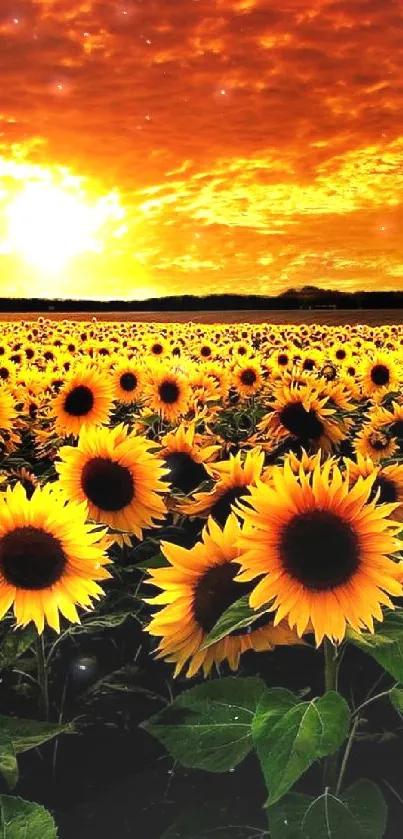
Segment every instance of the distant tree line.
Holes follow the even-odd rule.
[[[48,311],[69,312],[93,312],[128,311],[132,312],[163,311],[195,311],[264,310],[303,309],[329,307],[340,309],[395,309],[403,308],[403,291],[362,291],[350,293],[341,291],[319,289],[313,286],[305,286],[300,289],[290,289],[277,296],[230,294],[216,294],[204,296],[186,295],[167,296],[139,301],[135,300],[86,300],[27,298],[0,298],[0,312],[44,312]]]

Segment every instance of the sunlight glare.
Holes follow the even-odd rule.
[[[89,205],[83,197],[55,184],[38,181],[33,181],[25,184],[24,188],[16,195],[7,208],[8,224],[8,244],[11,250],[16,252],[32,265],[44,271],[55,272],[60,271],[71,258],[87,251],[103,251],[102,237],[99,237],[100,229],[111,214],[116,217],[116,206],[111,205],[110,196],[99,200],[96,204]]]

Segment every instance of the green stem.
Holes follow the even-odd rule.
[[[356,730],[359,724],[360,720],[359,715],[355,719],[351,729],[343,757],[336,789],[336,796],[338,796],[341,789],[348,760],[350,755],[354,740]]]
[[[45,653],[44,634],[38,635],[36,641],[37,676],[40,693],[41,702],[40,702],[42,714],[45,720],[49,720],[49,704],[48,681]]]
[[[324,645],[325,667],[325,691],[336,691],[337,675],[337,655],[336,650],[332,642],[328,638],[324,638]]]
[[[393,690],[400,684],[397,681],[392,687],[370,698],[365,701],[354,710],[352,716],[353,718],[359,714],[364,708],[373,703],[384,697],[388,696],[391,692]]]
[[[324,640],[324,648],[325,670],[324,674],[326,691],[337,691],[337,654],[336,649],[331,641],[327,637]],[[338,752],[326,758],[324,769],[324,786],[330,788],[331,792],[335,790],[337,781],[338,757]]]

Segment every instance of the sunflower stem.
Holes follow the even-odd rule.
[[[324,659],[325,667],[324,671],[325,691],[337,691],[337,672],[338,668],[337,661],[337,650],[331,641],[327,637],[324,640]],[[324,783],[325,787],[329,787],[331,791],[335,790],[337,782],[338,760],[338,752],[325,758],[324,773]]]
[[[38,633],[36,640],[37,677],[38,683],[40,690],[40,705],[42,714],[46,722],[49,718],[49,703],[48,680],[45,653],[44,634],[39,635]]]

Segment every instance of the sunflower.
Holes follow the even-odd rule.
[[[375,463],[382,459],[392,457],[398,450],[398,446],[396,440],[387,429],[370,422],[366,422],[353,440],[353,445],[356,455],[370,456]]]
[[[173,487],[181,490],[185,493],[191,492],[204,481],[209,478],[204,465],[208,461],[216,457],[221,447],[217,445],[205,446],[206,438],[196,434],[195,423],[192,422],[188,424],[182,423],[175,431],[167,433],[161,440],[161,453],[168,471],[168,479]]]
[[[250,345],[243,340],[234,342],[229,350],[235,359],[239,361],[243,359],[249,358],[252,354],[253,350]]]
[[[213,359],[216,354],[216,349],[212,341],[204,340],[197,346],[195,346],[194,351],[195,356],[199,358],[204,361]]]
[[[403,521],[403,464],[396,463],[383,466],[376,465],[370,457],[365,458],[358,453],[356,462],[348,458],[344,458],[344,462],[346,466],[349,479],[350,486],[353,486],[360,477],[364,478],[375,474],[375,480],[371,489],[370,500],[376,499],[376,504],[396,502],[398,505],[390,517],[399,521]]]
[[[112,429],[100,428],[81,432],[77,446],[63,446],[59,451],[60,462],[54,462],[60,478],[59,482],[69,498],[87,503],[90,518],[115,529],[133,533],[141,540],[142,528],[155,527],[154,519],[163,520],[166,510],[161,494],[167,493],[167,484],[162,480],[165,473],[163,461],[149,450],[151,444],[139,436],[128,434],[126,428],[121,424]]]
[[[335,363],[339,365],[346,362],[351,356],[351,349],[346,342],[337,341],[334,346],[329,349],[329,356],[332,361],[333,359]]]
[[[265,416],[257,427],[270,439],[262,446],[271,450],[288,437],[296,439],[304,446],[312,447],[316,450],[320,448],[327,452],[331,451],[333,446],[345,438],[349,426],[346,420],[337,422],[334,418],[335,409],[328,407],[328,397],[322,395],[307,384],[301,389],[295,383],[289,386],[284,385],[275,389],[274,394],[275,399],[271,406],[271,413]]]
[[[211,515],[220,525],[224,524],[232,509],[232,504],[238,499],[248,494],[249,486],[257,481],[261,477],[264,463],[264,454],[258,447],[247,453],[244,461],[240,451],[235,455],[230,454],[229,459],[224,461],[209,464],[205,464],[206,471],[216,482],[212,490],[208,492],[195,493],[192,500],[178,503],[177,510],[191,517],[207,517]]]
[[[268,610],[275,612],[274,625],[286,618],[291,628],[295,627],[299,636],[311,625],[318,646],[325,636],[337,643],[343,641],[348,623],[358,632],[365,628],[374,631],[373,619],[382,620],[382,606],[394,607],[388,595],[403,596],[401,564],[388,558],[402,545],[395,535],[402,526],[388,517],[396,508],[396,504],[377,505],[369,499],[375,475],[359,479],[352,489],[337,467],[328,462],[316,468],[311,479],[301,470],[297,478],[288,465],[274,470],[273,489],[262,482],[251,488],[248,503],[238,502],[245,523],[237,544],[242,549],[238,559],[242,569],[236,580],[246,583],[261,577],[250,596],[250,606],[255,609],[267,604]]]
[[[370,414],[370,417],[373,422],[383,430],[386,430],[392,437],[397,444],[400,452],[403,450],[403,405],[398,403],[397,401],[392,401],[391,409],[386,409],[380,406],[376,406]]]
[[[144,396],[150,407],[155,411],[160,413],[164,420],[174,423],[178,420],[181,415],[185,414],[188,406],[190,395],[190,387],[186,376],[182,373],[176,370],[167,371],[161,366],[154,366],[150,371],[149,379],[145,385],[144,392]]]
[[[50,486],[36,488],[31,498],[27,498],[25,490],[21,484],[17,484],[12,490],[10,486],[0,499],[0,618],[13,606],[17,626],[24,626],[33,620],[39,632],[43,632],[45,620],[56,632],[60,632],[59,611],[71,622],[79,622],[76,605],[86,608],[92,608],[92,598],[98,599],[104,592],[96,581],[110,578],[110,573],[103,567],[110,562],[106,552],[105,532],[86,524],[86,507],[73,502],[66,505],[64,498]]]
[[[282,347],[281,349],[277,350],[273,356],[269,359],[274,363],[275,372],[284,372],[291,365],[292,361],[292,357],[288,347]]]
[[[114,395],[112,381],[104,375],[101,370],[92,368],[83,367],[75,370],[72,376],[60,390],[51,405],[51,415],[55,417],[55,429],[58,434],[65,436],[70,434],[77,436],[82,429],[87,429],[107,422],[112,407]]]
[[[124,403],[130,403],[136,401],[141,394],[144,378],[143,370],[140,365],[132,362],[129,362],[120,364],[114,369],[113,374],[117,401]]]
[[[0,385],[0,430],[11,430],[15,421],[17,414],[13,397],[11,393],[6,385]]]
[[[250,592],[252,586],[236,584],[233,580],[241,566],[235,561],[239,552],[235,545],[240,532],[236,516],[232,514],[228,518],[223,531],[211,518],[202,532],[202,540],[189,550],[164,541],[160,544],[162,552],[169,562],[169,567],[150,570],[151,579],[146,581],[161,589],[161,593],[145,602],[165,607],[155,614],[146,630],[151,635],[161,637],[156,656],[175,664],[175,676],[179,675],[188,661],[187,678],[193,677],[201,667],[206,677],[214,665],[227,660],[232,670],[236,670],[242,653],[248,650],[263,651],[272,650],[276,645],[301,643],[296,635],[284,624],[274,628],[268,614],[258,628],[252,626],[236,632],[202,650],[201,646],[223,612],[243,595]]]
[[[384,393],[398,388],[399,382],[399,367],[392,355],[386,352],[377,352],[368,360],[362,365],[361,384],[363,392],[366,396],[371,396],[378,392]]]
[[[249,396],[256,393],[262,387],[262,374],[260,366],[255,360],[241,365],[234,369],[233,374],[233,383],[239,393],[244,396]]]
[[[155,337],[150,337],[147,348],[149,353],[152,357],[157,359],[161,358],[165,356],[167,352],[167,346],[165,341],[161,338],[157,338]]]

